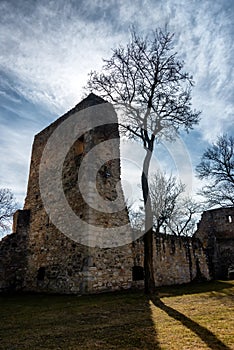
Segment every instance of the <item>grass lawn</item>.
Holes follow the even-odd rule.
[[[31,295],[22,295],[0,296],[0,349],[8,350],[39,349],[75,349],[88,350],[99,349],[103,350],[118,349],[140,350],[145,349],[177,349],[181,350],[200,349],[234,349],[234,281],[217,281],[202,284],[159,288],[156,296],[149,298],[141,292],[127,292],[86,296]]]

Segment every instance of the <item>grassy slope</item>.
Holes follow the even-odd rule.
[[[15,349],[19,350],[28,349],[100,349],[104,350],[117,349],[163,349],[197,349],[234,349],[234,281],[226,282],[213,282],[197,285],[191,285],[175,287],[159,288],[157,297],[149,299],[141,292],[128,292],[90,296],[68,296],[34,295],[0,296],[0,349]]]

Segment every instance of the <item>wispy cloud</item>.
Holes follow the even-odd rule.
[[[223,2],[215,1],[214,2],[208,1],[197,2],[192,1],[190,7],[186,7],[185,2],[181,2],[181,7],[177,9],[177,14],[172,22],[174,24],[174,28],[178,27],[178,23],[183,23],[181,29],[183,28],[178,39],[178,47],[180,52],[183,52],[186,64],[186,69],[193,74],[196,85],[193,92],[193,103],[195,107],[203,112],[200,124],[200,131],[206,141],[212,141],[221,133],[230,129],[230,121],[233,121],[233,65],[232,61],[233,53],[233,35],[232,20],[234,12],[234,8],[228,0],[225,5],[230,4],[229,8],[223,6]]]
[[[159,26],[168,25],[168,29],[175,32],[175,48],[185,61],[188,72],[192,73],[196,84],[193,90],[193,106],[203,111],[201,122],[196,132],[199,132],[203,141],[211,141],[220,133],[234,131],[233,122],[233,34],[232,23],[234,4],[232,0],[223,1],[219,0],[164,0],[160,1],[150,0],[133,2],[129,0],[111,1],[90,0],[73,1],[51,0],[31,1],[1,0],[0,5],[0,72],[2,72],[0,86],[0,99],[1,105],[0,114],[1,128],[0,132],[1,156],[1,184],[14,188],[21,197],[25,190],[28,170],[31,145],[33,134],[48,124],[55,118],[78,103],[82,95],[82,87],[86,82],[88,72],[92,69],[100,69],[102,65],[102,58],[111,56],[111,49],[120,43],[124,44],[128,39],[129,26],[133,24],[141,31],[146,32]],[[201,145],[192,137],[187,146],[190,153],[196,149],[202,152]]]
[[[18,201],[22,205],[25,196],[27,183],[28,165],[29,155],[31,151],[32,135],[26,128],[20,132],[6,126],[1,125],[1,133],[0,137],[1,151],[1,162],[0,183],[0,187],[4,187],[9,188],[14,192]]]
[[[197,86],[194,97],[195,105],[204,110],[204,114],[210,116],[217,112],[216,120],[224,120],[223,114],[230,116],[231,91],[233,91],[232,66],[233,50],[231,32],[231,11],[234,7],[224,8],[221,1],[169,1],[137,1],[133,3],[129,1],[109,2],[101,1],[80,1],[78,5],[71,1],[36,2],[34,7],[25,12],[25,6],[19,7],[18,12],[14,12],[14,8],[11,2],[1,2],[0,9],[4,20],[0,25],[0,43],[1,47],[0,66],[7,71],[14,73],[16,78],[15,87],[20,94],[36,103],[40,102],[59,113],[74,105],[81,96],[81,88],[87,80],[87,73],[92,69],[101,67],[102,62],[101,58],[110,55],[112,49],[117,43],[127,41],[128,26],[135,24],[141,30],[148,30],[167,23],[169,28],[176,33],[178,51],[182,54],[186,61],[186,68],[193,73]],[[202,121],[201,130],[206,126],[206,122]]]
[[[88,22],[81,16],[87,12],[87,5],[83,7],[81,12],[77,9],[67,5],[58,7],[57,2],[52,2],[46,5],[41,2],[36,4],[36,8],[29,16],[22,13],[12,16],[13,10],[10,5],[6,7],[6,3],[2,3],[0,10],[5,19],[0,26],[0,45],[3,53],[0,57],[0,66],[4,71],[12,73],[15,77],[15,88],[19,94],[36,103],[42,103],[59,113],[63,112],[74,105],[80,97],[81,87],[86,83],[87,75],[91,68],[100,67],[102,62],[101,57],[107,53],[113,42],[113,36],[110,35],[108,23],[104,23],[104,19],[100,19],[99,23],[92,22]],[[118,37],[118,32],[114,35]],[[50,4],[55,5],[52,8]]]

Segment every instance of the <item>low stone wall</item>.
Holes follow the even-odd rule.
[[[27,245],[28,233],[28,229],[30,213],[28,210],[18,210],[15,214],[13,227],[14,233],[3,238],[0,242],[0,292],[12,292],[24,290],[25,286],[25,276],[28,266],[27,262],[28,256]],[[15,227],[18,226],[18,229]]]
[[[161,235],[154,238],[154,260],[155,278],[156,286],[179,284],[188,283],[194,280],[210,279],[206,256],[201,243],[198,239],[194,239],[190,237],[177,237],[169,235]]]
[[[92,248],[83,246],[71,240],[64,236],[58,236],[51,242],[43,241],[43,245],[35,245],[32,249],[36,252],[34,256],[30,254],[29,257],[28,270],[26,274],[26,289],[30,291],[52,293],[75,293],[79,294],[96,293],[104,291],[112,291],[131,288],[132,284],[132,271],[133,261],[131,247],[127,246],[117,248],[109,249]]]
[[[144,287],[144,247],[141,239],[125,246],[110,249],[90,248],[80,245],[61,235],[47,245],[39,239],[33,249],[38,259],[31,259],[31,253],[28,249],[27,229],[19,224],[25,222],[29,211],[21,211],[18,219],[17,232],[4,238],[0,243],[0,291],[28,291],[52,293],[84,294],[118,290]],[[199,240],[186,237],[178,237],[166,235],[161,235],[153,239],[155,279],[156,286],[170,285],[188,283],[194,280],[210,279],[205,253]],[[60,246],[60,252],[57,251]]]

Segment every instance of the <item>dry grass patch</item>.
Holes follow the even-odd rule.
[[[153,298],[151,305],[152,316],[157,330],[158,340],[162,349],[212,349],[223,350],[234,349],[234,295],[234,283],[225,283],[219,282],[208,285],[208,291],[199,292],[195,290],[190,293],[186,287],[187,294],[175,296],[176,290],[171,297],[163,297],[159,300]],[[223,289],[219,290],[222,285]]]
[[[44,349],[88,350],[99,349],[103,350],[120,349],[138,350],[143,349],[181,349],[225,349],[234,349],[233,331],[234,327],[233,307],[234,289],[234,282],[213,282],[200,285],[190,285],[177,287],[159,288],[158,293],[151,300],[141,292],[128,292],[90,296],[17,295],[0,297],[0,348],[5,350]]]

